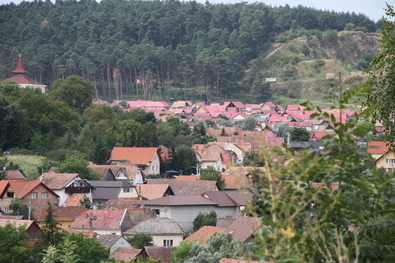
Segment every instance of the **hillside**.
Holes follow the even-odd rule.
[[[329,32],[325,34],[299,36],[282,43],[275,43],[264,53],[257,59],[251,62],[251,67],[258,66],[265,78],[277,78],[277,83],[271,84],[272,100],[280,104],[297,103],[308,99],[312,100],[325,101],[326,93],[328,89],[328,82],[332,82],[338,79],[340,72],[343,79],[355,78],[352,84],[358,84],[363,82],[365,78],[361,68],[366,68],[371,60],[380,50],[377,40],[380,34],[374,33],[364,33],[360,31]],[[334,73],[334,79],[326,79],[326,73]]]

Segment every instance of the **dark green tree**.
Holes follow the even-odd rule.
[[[153,239],[151,235],[143,233],[137,233],[139,234],[135,234],[127,239],[128,242],[134,247],[140,249],[144,248],[146,246],[153,246]]]
[[[302,128],[294,128],[290,133],[290,137],[291,141],[309,141],[310,137],[309,133],[306,129]]]
[[[210,166],[206,169],[202,169],[201,172],[200,180],[206,180],[213,181],[217,181],[218,186],[221,190],[225,188],[225,181],[222,177],[221,172],[217,171],[214,167]]]
[[[198,230],[203,226],[214,226],[216,225],[216,221],[217,215],[214,210],[209,213],[199,213],[197,217],[194,219],[193,224],[193,231],[197,231]]]
[[[4,226],[0,226],[0,261],[3,262],[17,263],[18,262],[29,262],[29,250],[28,246],[24,242],[27,238],[26,231],[26,227],[24,226],[17,227],[10,223]]]
[[[52,204],[48,202],[47,215],[39,232],[40,239],[41,240],[35,244],[39,246],[37,247],[42,247],[55,246],[62,242],[62,238],[64,237],[64,231],[59,227],[60,223],[55,220],[54,210],[53,212]]]
[[[98,180],[101,176],[91,169],[87,167],[90,163],[88,161],[84,159],[74,155],[70,155],[72,156],[68,156],[65,160],[60,163],[58,168],[56,168],[56,172],[59,173],[77,173],[79,174],[86,179],[91,180]]]
[[[23,203],[22,199],[14,198],[11,202],[9,209],[12,210],[11,216],[12,215],[20,215],[25,217],[26,218],[30,218],[29,215],[29,209],[27,205]]]
[[[195,151],[190,147],[183,145],[181,145],[176,148],[172,160],[172,169],[176,170],[177,171],[182,171],[183,176],[184,175],[190,175],[197,172],[196,171],[197,160]]]
[[[77,109],[81,113],[92,104],[93,92],[94,88],[92,83],[86,80],[79,76],[70,76],[65,79],[59,79],[53,83],[53,90],[50,92],[55,99],[63,102],[70,107]]]

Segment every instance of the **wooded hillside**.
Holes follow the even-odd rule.
[[[262,75],[245,78],[245,72],[249,67],[248,63],[270,47],[270,43],[285,41],[289,35],[281,34],[289,30],[304,30],[310,34],[319,34],[323,31],[332,30],[339,31],[352,24],[356,30],[374,33],[381,22],[376,23],[363,14],[328,12],[300,6],[293,8],[289,6],[272,7],[261,3],[214,4],[206,3],[170,1],[133,1],[105,0],[98,3],[93,0],[51,2],[47,0],[4,5],[0,6],[0,79],[7,79],[17,60],[18,53],[22,53],[26,68],[34,79],[50,86],[57,78],[64,78],[70,75],[79,75],[93,82],[96,86],[100,97],[111,100],[124,98],[167,99],[173,97],[177,99],[203,99],[208,96],[217,101],[226,99],[240,90],[253,94],[262,89]]]

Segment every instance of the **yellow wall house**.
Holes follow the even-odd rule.
[[[68,231],[70,227],[78,216],[84,213],[88,210],[90,210],[83,206],[72,206],[68,207],[53,207],[53,213],[55,217],[53,218],[61,224],[60,227],[64,230]],[[44,224],[45,219],[48,214],[47,212],[47,208],[39,208],[33,212],[33,219],[38,223],[40,227]]]
[[[395,167],[395,155],[394,151],[390,150],[389,150],[376,160],[376,167],[379,168],[383,168],[388,172],[393,172],[393,171]]]

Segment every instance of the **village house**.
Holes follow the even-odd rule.
[[[108,249],[110,254],[114,253],[118,248],[134,248],[130,244],[124,237],[119,235],[115,235],[111,234],[112,235],[104,235],[100,236],[98,240],[101,245]]]
[[[37,223],[33,220],[19,219],[10,219],[0,218],[0,227],[4,227],[8,224],[10,224],[16,227],[17,228],[22,227],[22,226],[26,228],[26,238],[24,241],[24,243],[30,246],[33,246],[39,239],[39,232],[40,228]]]
[[[136,234],[144,234],[142,233],[149,234],[153,238],[153,242],[154,246],[178,246],[183,240],[184,230],[177,224],[175,220],[168,218],[151,218],[153,219],[148,219],[140,223],[125,231],[124,234],[126,236],[132,236]]]
[[[184,196],[189,195],[200,195],[207,191],[219,191],[218,185],[216,181],[194,180],[184,180],[164,179],[148,179],[147,182],[148,185],[153,184],[165,184],[170,185],[174,195]],[[191,178],[199,178],[201,177],[195,176],[188,176]]]
[[[2,180],[0,183],[0,209],[6,213],[10,213],[9,206],[11,204],[12,200],[16,198],[21,199],[23,203],[35,209],[42,207],[48,207],[48,202],[55,206],[59,203],[58,202],[59,195],[57,194],[41,181],[15,180]]]
[[[118,162],[127,161],[132,163],[136,165],[147,175],[152,174],[160,174],[160,156],[158,147],[114,147],[110,157],[110,161],[114,162]]]
[[[61,224],[60,225],[60,226],[63,230],[68,231],[70,227],[73,223],[76,218],[83,213],[87,212],[89,209],[83,206],[71,206],[69,207],[55,207],[51,208],[53,209],[54,220]],[[37,209],[32,213],[32,217],[41,227],[44,223],[45,219],[48,215],[47,208],[42,207]]]
[[[145,246],[142,250],[140,254],[143,259],[146,259],[151,258],[155,260],[160,260],[161,263],[171,263],[172,261],[172,252],[173,252],[178,248],[173,246],[172,247],[168,246],[164,247],[162,246],[158,247],[154,246]]]
[[[47,173],[43,173],[39,178],[40,182],[41,181],[56,193],[59,197],[58,206],[63,206],[66,200],[74,194],[83,194],[92,200],[92,193],[95,188],[85,179],[77,173],[54,173],[51,172]]]
[[[135,199],[137,200],[139,196],[136,190],[136,186],[127,181],[89,181],[90,184],[95,187],[92,196],[92,203],[94,207],[101,208],[103,203],[111,199]]]
[[[87,233],[91,234],[96,233],[100,235],[114,234],[115,235],[123,235],[123,232],[132,227],[132,223],[126,209],[122,210],[108,210],[99,209],[95,210],[90,210],[78,216],[73,223],[69,229],[78,232]]]

